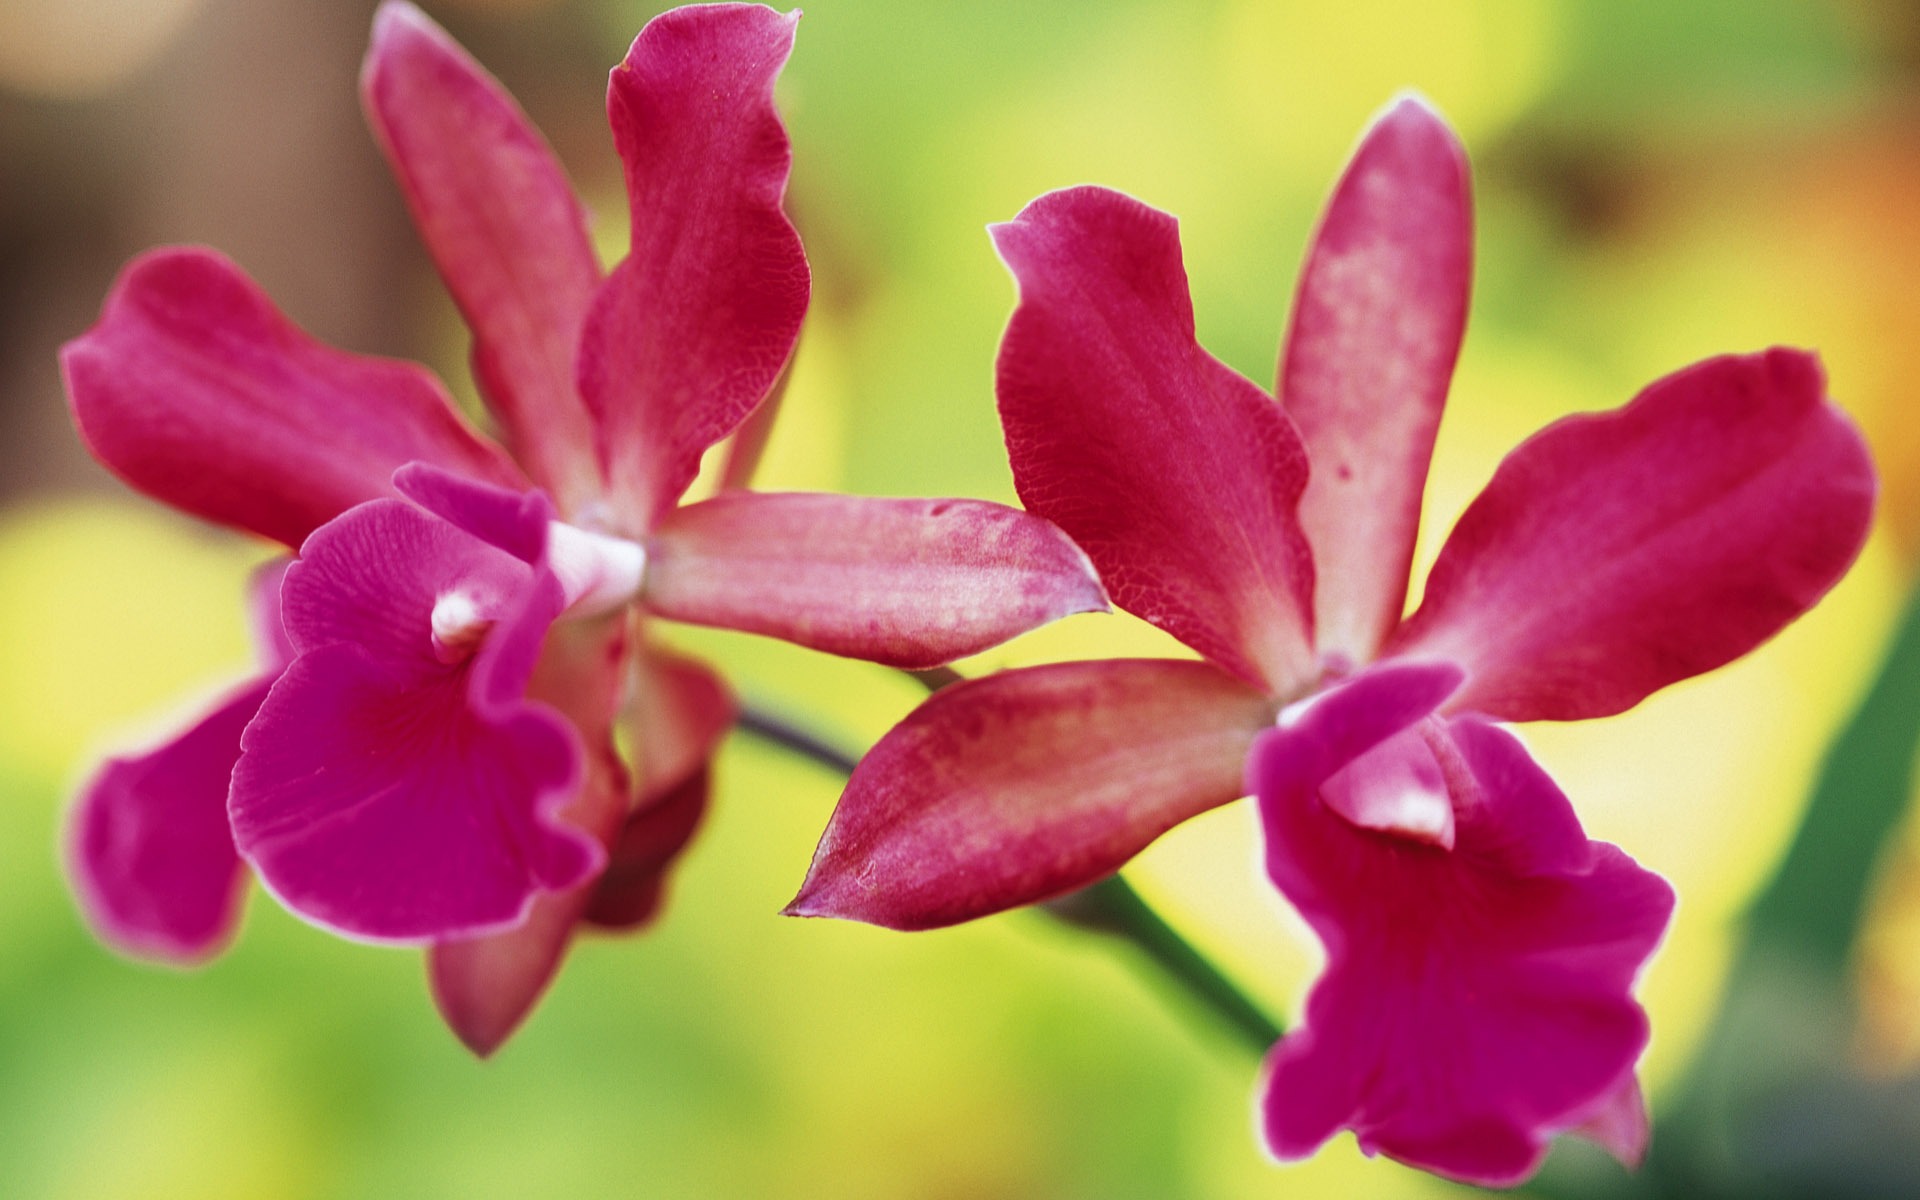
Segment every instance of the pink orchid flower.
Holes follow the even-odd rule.
[[[735,431],[773,389],[793,350],[809,295],[808,263],[782,207],[791,153],[771,96],[798,18],[744,3],[674,9],[648,24],[610,80],[609,112],[631,204],[631,253],[603,277],[581,207],[551,151],[501,87],[414,7],[392,0],[379,11],[362,81],[365,106],[432,256],[472,330],[474,372],[508,450],[464,424],[439,381],[421,367],[332,350],[299,331],[233,264],[205,249],[162,249],[133,262],[114,287],[99,325],[67,347],[63,360],[76,422],[94,454],[136,488],[192,514],[297,547],[299,560],[264,576],[257,589],[267,649],[262,673],[168,745],[106,766],[80,796],[69,851],[83,907],[102,939],[131,954],[190,963],[218,952],[234,930],[246,867],[296,915],[355,939],[428,946],[434,996],[457,1034],[482,1054],[497,1046],[531,1008],[581,921],[624,928],[644,923],[706,804],[709,761],[735,710],[725,687],[707,668],[648,643],[640,614],[777,636],[805,646],[913,669],[937,665],[1106,600],[1084,554],[1048,522],[990,503],[726,492],[681,506],[706,450]],[[614,747],[624,724],[632,760]]]
[[[1557,421],[1510,454],[1445,543],[1415,613],[1402,619],[1424,481],[1467,310],[1472,248],[1465,153],[1436,113],[1408,99],[1373,125],[1335,192],[1306,262],[1275,397],[1198,346],[1174,219],[1118,193],[1086,186],[1044,196],[992,234],[1021,291],[997,364],[999,405],[1020,496],[1087,549],[1116,604],[1172,634],[1205,660],[1094,660],[1011,671],[941,691],[878,743],[853,775],[791,911],[918,930],[1045,900],[1100,880],[1177,822],[1250,793],[1257,795],[1270,877],[1326,945],[1327,967],[1267,1065],[1261,1122],[1272,1153],[1296,1159],[1346,1127],[1365,1148],[1463,1181],[1509,1184],[1534,1171],[1554,1132],[1584,1131],[1630,1162],[1645,1148],[1647,1120],[1633,1072],[1648,1026],[1629,989],[1669,920],[1671,890],[1613,847],[1586,839],[1566,799],[1500,722],[1597,718],[1748,652],[1809,607],[1840,578],[1865,539],[1876,481],[1860,436],[1828,399],[1815,358],[1791,349],[1709,360],[1654,383],[1623,409]]]

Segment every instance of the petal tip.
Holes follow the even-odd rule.
[[[375,12],[372,25],[372,41],[376,47],[391,37],[402,35],[410,31],[438,31],[438,25],[410,0],[382,0]]]
[[[793,899],[780,910],[779,915],[798,918],[820,918],[861,919],[835,904],[833,893],[837,890],[820,878],[819,864],[810,871]]]
[[[1382,118],[1395,117],[1420,117],[1444,123],[1437,105],[1423,92],[1416,87],[1402,87],[1391,97],[1382,112]]]
[[[1463,188],[1470,171],[1467,151],[1457,132],[1439,109],[1427,96],[1415,89],[1408,88],[1396,93],[1365,127],[1353,156],[1356,161],[1370,154],[1387,154],[1394,158],[1406,158],[1430,171],[1459,176],[1457,187]]]
[[[613,69],[614,76],[638,71],[636,60],[659,45],[664,49],[663,39],[671,39],[676,31],[723,29],[736,23],[737,31],[755,33],[754,23],[764,23],[765,30],[775,35],[776,43],[769,48],[779,62],[783,62],[791,50],[801,11],[796,9],[783,13],[761,4],[732,3],[686,5],[668,9],[648,21],[635,38],[622,62]],[[770,75],[766,82],[770,92],[773,80]]]
[[[443,982],[439,973],[429,968],[429,989],[433,1000],[447,1028],[468,1051],[481,1061],[488,1061],[519,1028],[531,1011],[532,1004],[499,1010],[463,1004]]]
[[[377,92],[387,71],[400,68],[392,60],[409,52],[433,55],[464,55],[457,45],[441,26],[410,0],[382,0],[373,17],[368,47],[362,61],[359,82],[363,103],[370,115],[376,134],[385,138],[377,113],[379,108]]]
[[[1102,614],[1111,615],[1114,611],[1110,599],[1102,588],[1096,583],[1078,603],[1082,606],[1069,609],[1064,615]]]
[[[1590,1110],[1568,1133],[1592,1142],[1604,1150],[1629,1172],[1638,1171],[1644,1162],[1651,1141],[1651,1122],[1644,1094],[1634,1073],[1629,1071],[1624,1081]]]
[[[991,224],[987,227],[999,259],[1015,277],[1024,300],[1029,285],[1045,281],[1046,266],[1061,250],[1055,239],[1063,237],[1078,239],[1078,252],[1092,254],[1113,253],[1143,228],[1150,237],[1178,244],[1179,219],[1171,213],[1122,192],[1090,183],[1046,192],[1026,204],[1010,221]]]
[[[1803,388],[1824,397],[1827,383],[1827,373],[1821,355],[1816,350],[1787,346],[1773,346],[1764,351],[1760,357],[1771,374],[1786,386]]]
[[[1458,136],[1437,105],[1420,90],[1408,87],[1396,92],[1368,125],[1364,140],[1383,128],[1402,128],[1441,137],[1450,144],[1458,144]]]
[[[779,913],[787,917],[848,921],[886,929],[910,932],[939,927],[954,922],[901,919],[901,914],[890,914],[884,906],[875,903],[877,896],[870,887],[862,887],[831,862],[826,854],[820,854],[795,897]]]

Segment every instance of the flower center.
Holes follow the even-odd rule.
[[[548,527],[547,561],[560,582],[567,600],[566,616],[580,618],[596,616],[622,608],[636,599],[645,577],[646,550],[637,542],[584,529],[555,520]]]
[[[1319,792],[1324,802],[1356,826],[1451,850],[1455,837],[1455,813],[1446,778],[1434,752],[1415,725],[1377,745],[1323,781]]]
[[[463,661],[474,653],[494,622],[493,617],[483,615],[477,597],[464,589],[455,589],[438,596],[431,613],[432,644],[436,656],[442,663],[453,664]]]
[[[636,599],[645,576],[646,552],[635,542],[555,521],[548,523],[545,562],[560,584],[566,604],[560,618],[588,618],[617,611]],[[434,655],[444,664],[462,663],[475,654],[501,615],[503,604],[511,604],[492,586],[469,579],[440,591],[432,607],[430,621]]]

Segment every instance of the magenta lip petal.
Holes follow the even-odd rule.
[[[260,661],[276,673],[292,660],[296,653],[282,619],[281,592],[285,577],[294,560],[290,557],[280,557],[263,564],[255,570],[249,586],[250,601],[248,614],[251,633]]]
[[[545,551],[549,524],[555,517],[553,507],[543,494],[497,487],[422,463],[408,463],[393,474],[393,488],[403,496],[465,532],[529,565],[538,563]]]
[[[403,0],[388,0],[378,12],[361,82],[363,105],[402,189],[422,238],[474,335],[473,373],[517,456],[534,478],[572,509],[593,499],[601,483],[593,423],[574,385],[574,360],[586,312],[602,279],[582,208],[552,151],[506,91],[420,10]]]
[[[1802,351],[1776,349],[1757,354],[1710,359],[1655,382],[1620,410],[1571,417],[1549,426],[1511,453],[1450,535],[1429,578],[1421,607],[1390,642],[1386,653],[1449,657],[1467,667],[1472,678],[1456,705],[1508,720],[1579,719],[1622,712],[1661,687],[1722,665],[1752,650],[1814,604],[1846,572],[1868,533],[1876,484],[1872,464],[1858,431],[1827,398],[1818,359]]]
[[[1262,732],[1245,764],[1245,793],[1257,795],[1280,787],[1313,789],[1369,751],[1427,718],[1459,690],[1466,676],[1453,663],[1401,661],[1379,665],[1283,711],[1275,728]]]
[[[1114,604],[1159,626],[1224,669],[1275,694],[1290,694],[1310,680],[1313,562],[1295,512],[1309,469],[1299,436],[1272,396],[1209,356],[1195,341],[1194,320],[1174,218],[1115,192],[1086,186],[1042,196],[1010,223],[991,228],[996,248],[1018,282],[1020,298],[998,352],[996,390],[1015,482],[1026,509],[1056,523],[1090,555]]]
[[[109,296],[98,324],[63,349],[62,364],[75,422],[94,456],[137,489],[188,513],[298,546],[311,531],[359,502],[390,494],[389,478],[400,465],[415,459],[506,486],[524,485],[519,471],[501,451],[464,426],[439,381],[418,365],[349,354],[323,345],[296,328],[233,263],[208,249],[168,248],[147,253],[126,266]]]
[[[1447,849],[1453,848],[1456,833],[1452,799],[1449,793],[1445,767],[1430,738],[1432,718],[1389,737],[1347,763],[1319,784],[1319,799],[1336,813],[1356,826],[1428,841]]]
[[[1065,615],[1105,609],[1105,598],[1085,556],[1057,527],[1013,508],[973,500],[899,500],[831,495],[734,492],[668,513],[651,540],[644,602],[651,612],[669,619],[765,634],[823,651],[908,668],[926,668],[971,655]]]
[[[600,844],[556,815],[581,784],[579,734],[553,710],[521,698],[545,632],[563,603],[556,580],[397,500],[359,507],[310,538],[283,589],[286,628],[301,653],[277,683],[244,737],[230,805],[236,843],[271,892],[302,917],[344,935],[374,941],[417,943],[508,928],[522,920],[537,894],[573,887],[597,871],[605,858]],[[456,586],[470,591],[495,622],[476,656],[466,663],[444,663],[435,653],[428,618],[441,591]]]
[[[145,754],[108,760],[82,790],[69,817],[66,851],[69,875],[89,925],[103,942],[130,956],[185,966],[204,962],[224,950],[237,928],[244,896],[244,874],[227,818],[228,780],[240,751],[241,732],[257,711],[275,677],[270,674],[247,684],[170,741]]]
[[[590,308],[576,365],[580,391],[597,420],[601,448],[624,531],[632,536],[649,528],[695,478],[702,452],[735,429],[768,394],[793,350],[810,293],[809,271],[798,236],[781,208],[791,160],[787,137],[773,103],[773,83],[791,50],[797,17],[755,5],[717,4],[672,9],[647,24],[610,80],[608,104],[615,142],[624,164],[631,216],[631,251],[609,276]]]
[[[1313,468],[1301,501],[1299,520],[1314,550],[1315,630],[1319,650],[1367,662],[1402,615],[1428,463],[1467,316],[1472,260],[1471,198],[1465,151],[1441,118],[1417,98],[1392,105],[1370,128],[1331,198],[1302,273],[1280,372],[1279,396],[1303,436]]]
[[[1437,739],[1456,804],[1457,836],[1453,851],[1355,827],[1318,799],[1316,775],[1340,755],[1289,750],[1285,731],[1262,740],[1253,757],[1271,878],[1326,944],[1327,967],[1309,995],[1304,1022],[1275,1047],[1267,1062],[1261,1117],[1268,1147],[1281,1158],[1305,1157],[1341,1128],[1352,1129],[1362,1148],[1461,1181],[1496,1187],[1518,1183],[1536,1170],[1550,1137],[1590,1120],[1613,1100],[1647,1042],[1647,1018],[1630,994],[1634,978],[1659,941],[1674,904],[1670,887],[1610,845],[1585,840],[1569,803],[1511,735],[1475,717],[1447,721]]]
[[[128,955],[178,965],[194,965],[215,957],[231,941],[241,915],[245,873],[234,844],[227,812],[229,783],[243,730],[294,653],[281,619],[280,587],[291,560],[281,557],[260,566],[250,580],[248,610],[262,672],[170,740],[143,754],[116,757],[104,763],[77,796],[68,820],[64,845],[68,875],[89,925],[105,943]]]
[[[947,688],[923,704],[868,752],[848,783],[788,915],[842,917],[898,929],[936,928],[1049,898],[1104,878],[1178,822],[1242,796],[1240,765],[1256,733],[1272,720],[1273,705],[1266,696],[1208,664],[1176,660],[1106,660],[1012,670]]]

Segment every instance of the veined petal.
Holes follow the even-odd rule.
[[[1775,349],[1756,355],[1714,358],[1663,378],[1618,411],[1570,417],[1546,428],[1511,453],[1459,522],[1436,562],[1421,607],[1391,641],[1387,653],[1447,657],[1468,667],[1470,679],[1455,706],[1515,721],[1599,717],[1623,711],[1663,686],[1724,664],[1756,647],[1816,602],[1845,573],[1868,533],[1876,482],[1860,433],[1824,395],[1824,376],[1815,357],[1801,351]]]
[[[1027,509],[1056,523],[1088,552],[1115,604],[1157,625],[1227,670],[1277,693],[1289,692],[1309,677],[1313,564],[1295,513],[1308,468],[1298,434],[1273,398],[1199,348],[1174,219],[1119,193],[1085,186],[1040,197],[1010,223],[991,228],[996,247],[1019,283],[1020,299],[1000,348],[995,382],[1015,481]]]
[[[766,397],[735,430],[727,444],[725,460],[720,472],[719,487],[723,490],[744,489],[750,487],[768,445],[791,378],[798,352],[798,347],[790,357]]]
[[[393,488],[409,500],[465,532],[527,564],[536,565],[546,551],[552,507],[542,493],[517,491],[490,486],[420,463],[409,463],[394,473]]]
[[[569,513],[596,494],[601,480],[592,422],[575,386],[574,361],[586,312],[602,279],[583,210],[551,149],[505,90],[442,30],[407,0],[387,0],[377,14],[361,81],[363,104],[439,271],[472,331],[475,377],[514,451],[536,482],[552,491]]]
[[[673,9],[648,23],[609,82],[609,115],[625,169],[632,219],[631,248],[590,307],[578,364],[581,391],[598,421],[603,457],[629,533],[641,532],[685,490],[697,473],[702,452],[733,430],[765,398],[794,348],[809,296],[809,273],[799,238],[781,207],[791,161],[788,139],[773,104],[774,80],[790,52],[797,18],[754,4],[714,4]]]
[[[67,849],[69,874],[89,926],[100,939],[125,955],[192,966],[218,955],[230,941],[240,916],[244,875],[227,817],[228,782],[240,750],[241,732],[256,713],[275,677],[269,674],[242,687],[174,739],[142,755],[109,759],[82,790],[70,819]]]
[[[577,928],[605,873],[598,872],[574,887],[536,896],[524,921],[513,928],[483,936],[437,942],[428,952],[428,976],[434,1002],[452,1031],[474,1054],[484,1057],[494,1052],[526,1019],[558,971]],[[558,710],[578,730],[584,750],[585,778],[575,798],[556,815],[604,847],[613,845],[632,799],[634,781],[614,745],[613,724],[628,672],[642,656],[629,615],[621,612],[593,621],[563,623],[550,630],[528,689],[529,696]]]
[[[75,422],[93,454],[133,487],[187,512],[298,546],[311,531],[357,503],[390,494],[389,479],[401,464],[416,459],[505,486],[524,487],[524,480],[505,454],[463,425],[439,381],[418,365],[350,354],[324,346],[294,326],[233,263],[207,249],[179,248],[153,251],[131,262],[116,282],[97,326],[63,348],[62,363]]]
[[[1441,118],[1417,98],[1397,102],[1370,129],[1332,196],[1302,275],[1280,372],[1279,395],[1305,442],[1313,468],[1300,504],[1300,521],[1313,548],[1315,631],[1318,647],[1358,663],[1368,661],[1402,615],[1427,469],[1466,319],[1472,263],[1471,201],[1465,152]]]
[[[766,634],[822,651],[907,668],[927,668],[975,653],[1068,614],[1104,610],[1106,601],[1087,558],[1057,527],[1018,510],[982,501],[882,499],[833,495],[732,492],[668,513],[651,540],[643,601],[651,612],[668,619]]]
[[[603,848],[556,815],[578,793],[583,773],[579,735],[558,713],[521,698],[543,637],[564,602],[555,578],[399,501],[374,501],[316,532],[287,576],[283,592],[286,627],[300,654],[275,686],[243,739],[229,803],[236,843],[270,891],[305,919],[355,938],[415,943],[508,927],[523,920],[536,894],[574,887],[600,869]],[[491,625],[470,660],[448,662],[432,618],[441,599],[457,589]]]
[[[1242,796],[1240,764],[1255,735],[1273,719],[1272,704],[1263,694],[1207,664],[1174,660],[1110,660],[1059,664],[1006,672],[946,688],[928,700],[878,742],[857,767],[823,837],[790,915],[844,917],[900,930],[948,925],[1050,898],[1106,877],[1175,823]]]
[[[1262,737],[1248,764],[1260,801],[1270,876],[1327,946],[1327,968],[1308,998],[1305,1022],[1278,1044],[1267,1060],[1262,1119],[1269,1148],[1283,1158],[1305,1157],[1342,1127],[1353,1130],[1362,1148],[1465,1182],[1494,1186],[1515,1184],[1536,1169],[1551,1136],[1589,1120],[1627,1084],[1647,1037],[1646,1017],[1629,993],[1635,976],[1658,942],[1673,907],[1672,889],[1610,845],[1586,841],[1566,799],[1509,734],[1472,717],[1445,726],[1444,743],[1456,803],[1457,839],[1453,850],[1355,827],[1318,799],[1318,785],[1340,756],[1288,745],[1299,734],[1285,729]]]

